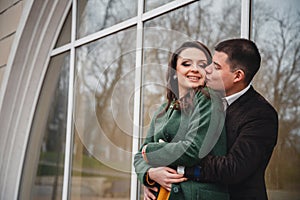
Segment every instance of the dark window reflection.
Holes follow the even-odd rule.
[[[253,38],[258,45],[263,58],[260,71],[255,81],[255,85],[264,96],[271,102],[278,112],[279,118],[279,132],[277,144],[266,173],[266,180],[270,199],[299,199],[300,194],[298,189],[300,185],[300,173],[299,169],[300,163],[300,112],[299,108],[300,102],[300,81],[299,77],[300,73],[300,37],[299,33],[300,21],[300,2],[291,0],[286,1],[256,0],[254,6],[254,21]]]
[[[78,1],[77,32],[77,37],[80,38],[104,29],[111,26],[124,21],[137,15],[137,0],[81,0]]]
[[[34,119],[33,126],[30,134],[34,141],[42,141],[38,144],[34,143],[29,146],[29,150],[33,146],[40,150],[39,154],[35,154],[36,150],[32,152],[29,152],[27,161],[30,160],[30,161],[25,168],[27,171],[23,174],[31,174],[34,170],[35,177],[32,190],[31,199],[61,199],[62,193],[62,185],[64,165],[65,139],[66,134],[67,114],[68,85],[69,75],[69,54],[66,53],[52,58],[49,65],[42,89]],[[30,181],[28,179],[27,185]],[[25,185],[24,187],[29,187]]]
[[[56,43],[55,48],[62,46],[71,42],[71,25],[72,9],[70,9],[70,10],[63,25],[62,29]]]

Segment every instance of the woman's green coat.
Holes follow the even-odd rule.
[[[165,102],[155,114],[152,120],[144,143],[137,154],[135,155],[134,164],[138,178],[144,185],[149,186],[145,179],[147,170],[152,167],[164,166],[168,166],[175,169],[179,166],[185,166],[190,167],[199,164],[200,160],[209,153],[213,155],[219,155],[221,156],[226,154],[226,137],[224,129],[224,113],[220,97],[210,90],[210,99],[201,92],[196,92],[194,100],[194,107],[189,113],[174,109],[173,104],[170,107],[163,115],[157,116],[165,108],[166,104]],[[178,184],[173,184],[169,200],[175,199],[216,200],[224,200],[229,199],[226,186],[215,183],[202,183],[189,180]],[[144,161],[140,150],[147,144],[146,153],[148,163]],[[166,142],[159,142],[160,139]]]

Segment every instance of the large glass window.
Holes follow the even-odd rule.
[[[83,46],[77,49],[76,58],[76,88],[75,99],[76,103],[75,112],[75,128],[76,132],[75,137],[73,161],[72,186],[71,193],[73,198],[80,198],[85,199],[94,197],[100,199],[129,198],[130,192],[131,162],[132,155],[133,109],[135,57],[135,46],[136,28],[131,28],[109,36],[100,40]]]
[[[254,26],[252,39],[257,43],[262,55],[262,62],[260,71],[255,81],[256,88],[271,102],[278,112],[279,120],[279,130],[278,141],[267,170],[266,176],[269,198],[274,200],[285,199],[299,199],[300,194],[298,189],[300,184],[300,173],[299,169],[300,163],[300,150],[299,146],[300,138],[300,81],[299,79],[300,73],[299,69],[300,65],[300,37],[299,33],[300,27],[300,2],[292,0],[283,1],[275,0],[256,0],[254,3],[253,24]]]

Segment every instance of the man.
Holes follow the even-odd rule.
[[[216,46],[212,64],[206,67],[207,86],[215,90],[221,91],[225,91],[225,98],[228,104],[225,123],[227,138],[227,146],[228,152],[226,156],[208,156],[201,160],[200,166],[185,169],[185,176],[196,181],[207,182],[220,182],[228,185],[231,200],[251,200],[249,199],[263,200],[268,199],[266,189],[264,175],[275,145],[276,145],[278,130],[278,120],[277,113],[271,105],[251,86],[251,82],[260,67],[261,58],[258,50],[256,46],[252,41],[244,39],[232,39],[221,42]],[[166,174],[167,169],[161,168],[153,168],[152,172],[160,170],[160,174],[164,173],[166,178],[172,174]],[[159,180],[158,171],[156,174],[149,178],[161,183],[164,180]],[[146,198],[152,196],[146,188],[145,193]],[[171,184],[170,179],[169,182],[164,184]]]

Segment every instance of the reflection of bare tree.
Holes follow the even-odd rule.
[[[129,117],[123,117],[123,121],[127,120],[127,123],[122,122],[121,124],[125,124],[126,128],[120,126],[114,118],[113,111],[118,113],[118,116],[125,116],[123,107],[131,106],[126,110],[133,110],[133,105],[125,105],[123,94],[115,95],[113,101],[112,95],[118,83],[123,82],[123,91],[130,90],[134,84],[134,79],[128,80],[120,80],[121,76],[133,67],[135,59],[127,52],[132,50],[135,44],[135,40],[132,34],[117,33],[101,40],[82,47],[77,52],[78,77],[77,82],[78,89],[77,96],[77,103],[85,113],[76,120],[82,127],[77,130],[82,141],[90,153],[100,155],[115,161],[124,160],[131,160],[123,155],[117,155],[118,153],[112,151],[109,146],[103,144],[106,136],[112,144],[125,150],[130,150],[132,138],[128,136],[128,132],[132,131],[132,124]],[[87,1],[79,1],[78,5],[80,16],[78,33],[80,37],[90,34],[116,24],[136,15],[137,9],[137,1],[130,2],[122,0],[104,0],[100,1],[96,0],[91,0]],[[114,108],[112,108],[112,102],[114,103]]]
[[[96,114],[100,124],[104,124],[103,125],[104,132],[109,133],[107,136],[119,146],[126,148],[124,141],[127,141],[122,139],[119,137],[124,135],[120,134],[119,130],[116,124],[109,120],[112,118],[108,118],[107,114],[112,114],[108,112],[111,110],[109,103],[110,103],[113,91],[121,76],[124,72],[125,67],[127,67],[123,65],[125,64],[123,55],[125,52],[125,48],[120,41],[117,40],[114,47],[118,47],[120,57],[107,69],[102,73],[101,77],[105,81],[101,81],[98,88],[101,88],[101,91],[95,91],[95,98],[97,103],[96,108]],[[113,70],[110,69],[114,66],[113,73],[108,73]],[[121,96],[117,96],[117,98],[122,98]],[[119,100],[119,106],[122,106]],[[102,112],[106,110],[106,112]],[[111,81],[108,80],[111,79]]]
[[[83,124],[84,128],[79,128],[78,132],[81,139],[89,152],[99,158],[99,156],[114,161],[126,160],[129,167],[130,158],[126,158],[122,153],[114,152],[112,145],[116,148],[120,148],[130,152],[131,148],[132,138],[130,137],[132,130],[132,118],[133,102],[128,103],[128,99],[131,91],[133,94],[134,78],[128,78],[134,74],[135,51],[133,51],[135,46],[134,37],[136,32],[133,28],[113,35],[98,41],[82,47],[78,49],[77,64],[78,68],[77,83],[77,101],[79,106],[83,107],[84,115],[81,115],[82,118],[77,118],[77,122]],[[121,90],[121,92],[116,92],[116,90]],[[110,145],[106,140],[108,138]]]
[[[186,41],[187,39],[194,40],[200,40],[212,49],[216,43],[217,43],[221,40],[226,39],[230,37],[239,37],[240,25],[239,20],[240,22],[240,1],[234,0],[226,1],[226,5],[221,1],[216,1],[208,0],[206,1],[199,1],[192,4],[176,10],[162,16],[154,19],[146,23],[146,27],[161,27],[175,31],[177,31],[187,36]],[[170,47],[176,48],[182,41],[175,35],[160,35],[160,37],[163,37],[165,46],[168,44],[174,44]],[[157,41],[151,41],[154,43]]]
[[[300,25],[299,21],[300,17],[300,12],[295,17],[288,13],[284,14],[271,12],[267,14],[260,4],[261,11],[257,8],[259,17],[255,25],[255,39],[259,45],[263,56],[262,67],[260,72],[256,80],[256,86],[270,101],[274,106],[278,112],[279,118],[279,135],[277,145],[267,172],[267,180],[270,187],[280,189],[288,187],[290,188],[299,186],[299,180],[300,176],[299,172],[300,160],[299,142],[300,138],[299,134],[300,126],[300,112],[299,108],[300,102],[300,83],[299,78],[300,72],[299,68],[300,62],[300,34],[299,36]],[[268,31],[263,28],[268,26]]]
[[[137,9],[136,10],[137,5],[137,1],[130,1],[130,3],[126,0],[86,0],[82,0],[78,1],[78,5],[79,3],[78,9],[80,14],[79,23],[79,36],[85,36],[100,30],[102,30],[108,27],[116,24],[136,15]]]

